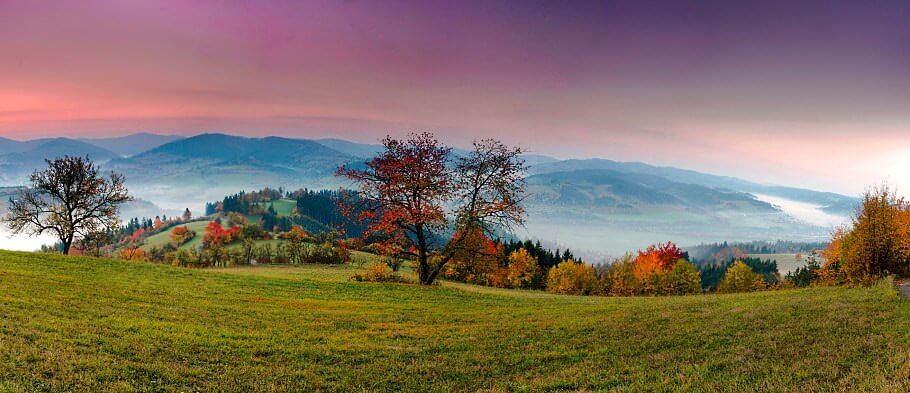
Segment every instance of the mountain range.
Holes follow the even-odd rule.
[[[686,238],[693,241],[736,240],[759,240],[798,236],[816,237],[827,234],[828,228],[799,216],[775,201],[787,201],[808,206],[823,214],[846,218],[859,200],[854,197],[799,188],[761,184],[733,177],[715,175],[679,168],[603,159],[558,159],[543,155],[524,155],[529,166],[527,203],[529,214],[528,237],[567,237],[575,243],[574,247],[613,249],[601,245],[614,243],[628,246],[627,237],[641,237],[640,242]],[[358,165],[381,150],[381,145],[360,143],[337,139],[314,140],[276,137],[253,138],[211,133],[187,137],[141,133],[113,138],[52,138],[21,141],[0,138],[0,181],[5,185],[23,185],[29,173],[43,166],[43,160],[65,155],[89,156],[104,168],[123,173],[133,193],[168,209],[197,208],[205,201],[217,199],[242,189],[250,190],[264,187],[307,188],[335,188],[346,184],[333,174],[339,165]],[[465,154],[465,150],[453,149],[453,154]]]

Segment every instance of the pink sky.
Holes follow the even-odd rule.
[[[465,145],[473,138],[493,136],[540,153],[564,157],[600,157],[672,165],[767,182],[853,193],[884,179],[910,191],[910,26],[910,5],[899,1],[844,6],[828,2],[740,4],[725,2],[603,5],[598,3],[478,2],[309,1],[305,2],[134,2],[112,1],[58,2],[0,0],[0,135],[18,139],[46,136],[120,135],[140,131],[191,134],[214,131],[248,135],[329,136],[369,142],[386,133],[401,135],[412,130],[433,130],[452,145]]]

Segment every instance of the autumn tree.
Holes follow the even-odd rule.
[[[567,260],[550,269],[547,275],[547,283],[546,290],[552,292],[565,294],[582,295],[590,294],[598,282],[598,278],[594,267],[586,263],[581,263],[569,260]]]
[[[539,273],[539,267],[537,259],[530,255],[528,251],[524,249],[519,249],[508,255],[508,265],[506,269],[507,273],[505,276],[505,284],[510,288],[526,288],[530,286]]]
[[[727,271],[723,279],[717,288],[717,292],[722,293],[743,292],[747,292],[761,289],[764,285],[761,275],[756,273],[747,265],[741,261],[736,261]]]
[[[451,157],[451,150],[440,143],[429,133],[411,134],[405,141],[387,137],[382,142],[385,149],[365,164],[365,169],[341,167],[337,173],[353,181],[358,189],[357,203],[351,203],[349,198],[343,198],[342,209],[346,214],[368,224],[364,237],[377,236],[402,254],[416,259],[418,277],[421,284],[432,284],[448,262],[458,253],[470,249],[466,247],[468,236],[446,236],[447,233],[465,234],[480,231],[491,237],[501,230],[523,223],[524,210],[521,204],[525,187],[524,174],[526,170],[519,148],[510,148],[495,140],[475,141],[473,150],[466,155],[455,158]]]
[[[48,167],[30,175],[31,186],[22,192],[20,196],[9,201],[9,211],[5,219],[9,228],[16,234],[26,232],[31,235],[39,235],[49,232],[55,234],[62,245],[63,254],[69,254],[74,241],[98,232],[111,230],[119,225],[118,212],[120,205],[131,200],[122,175],[114,173],[105,176],[99,173],[99,169],[89,158],[65,156],[54,160],[46,160]]]
[[[679,260],[674,264],[666,278],[665,284],[661,290],[663,294],[674,295],[682,295],[693,294],[701,292],[701,276],[695,265],[685,260]]]
[[[904,252],[904,245],[900,235],[903,230],[900,224],[901,213],[907,209],[907,204],[903,199],[896,196],[893,191],[885,187],[877,187],[865,193],[860,207],[852,223],[852,228],[845,238],[840,259],[843,264],[843,270],[848,280],[860,283],[869,283],[885,275],[905,271],[907,257]]]

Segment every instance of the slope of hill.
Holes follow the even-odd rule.
[[[707,187],[699,185],[675,182],[655,175],[625,173],[612,170],[596,169],[588,169],[563,172],[551,172],[530,176],[527,180],[529,187],[529,201],[533,203],[571,205],[580,207],[593,206],[612,207],[624,210],[638,210],[647,209],[657,205],[671,205],[688,207],[693,209],[718,210],[737,210],[759,212],[775,212],[775,208],[769,204],[755,200],[751,195],[745,193]]]
[[[98,138],[78,138],[78,140],[87,143],[112,151],[121,156],[131,156],[183,138],[182,136],[174,135],[165,135],[149,133],[137,133],[118,137]]]
[[[676,182],[694,184],[712,188],[733,190],[741,192],[763,194],[819,205],[821,209],[829,213],[847,215],[851,213],[858,202],[858,198],[827,192],[822,192],[791,187],[773,186],[760,184],[732,177],[707,174],[691,170],[662,166],[655,166],[638,162],[620,162],[604,159],[588,159],[582,160],[573,159],[539,164],[531,168],[531,172],[535,174],[581,170],[602,169],[632,174],[642,174],[659,176]]]
[[[354,266],[306,265],[197,270],[140,263],[0,251],[0,315],[4,315],[0,338],[0,391],[498,391],[820,391],[908,391],[908,348],[910,305],[888,287],[862,288],[829,287],[729,295],[704,295],[662,298],[586,298],[445,283],[438,287],[348,282]]]
[[[30,173],[45,166],[44,159],[52,159],[66,155],[73,156],[86,156],[99,163],[104,163],[118,155],[113,152],[90,144],[67,138],[48,138],[16,143],[9,146],[11,150],[0,152],[0,181],[5,185],[19,185],[24,183]]]
[[[216,199],[239,190],[281,186],[290,189],[306,186],[311,188],[336,187],[340,182],[333,174],[339,165],[360,161],[355,157],[342,153],[313,141],[275,137],[251,138],[217,134],[203,134],[171,142],[131,157],[114,159],[108,164],[108,168],[125,174],[129,185],[137,186],[148,198],[176,208],[187,206],[186,201],[192,201],[200,205],[208,200]]]

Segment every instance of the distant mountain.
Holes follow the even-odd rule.
[[[605,207],[628,211],[641,211],[651,209],[657,206],[674,206],[690,209],[702,209],[706,211],[731,210],[753,212],[774,212],[778,210],[770,204],[756,200],[751,195],[746,193],[707,187],[695,184],[675,182],[659,176],[602,169],[587,169],[563,172],[555,172],[533,175],[527,178],[530,203],[583,207]]]
[[[383,150],[383,146],[379,144],[369,144],[359,143],[338,139],[326,138],[328,139],[318,139],[314,141],[325,146],[355,157],[364,158],[371,158]],[[522,157],[525,161],[527,165],[534,166],[539,164],[556,162],[558,159],[552,157],[536,154],[523,154]],[[453,148],[452,153],[458,156],[462,156],[468,154],[469,150],[457,148]]]
[[[822,192],[799,188],[765,185],[732,177],[707,174],[691,170],[662,166],[656,166],[638,162],[621,162],[604,159],[573,159],[539,164],[531,167],[531,173],[536,174],[598,169],[607,170],[631,174],[637,174],[658,176],[675,182],[699,185],[716,189],[723,189],[754,194],[763,194],[821,206],[821,210],[834,214],[847,215],[851,213],[858,202],[858,198],[827,192]]]
[[[343,153],[356,157],[365,158],[371,158],[383,150],[383,146],[379,144],[370,144],[358,143],[340,139],[328,138],[324,139],[313,140],[322,145]]]
[[[293,188],[306,186],[312,188],[337,187],[341,181],[333,175],[339,165],[361,160],[310,140],[293,139],[276,137],[251,138],[219,134],[203,134],[174,141],[130,157],[112,160],[106,167],[125,174],[128,184],[141,185],[152,198],[156,196],[167,198],[190,200],[215,197],[243,189],[256,189],[268,186]]]
[[[97,146],[114,152],[121,156],[131,156],[157,147],[183,138],[182,136],[174,135],[165,135],[149,133],[137,133],[124,136],[103,138],[78,138],[77,140]]]
[[[0,142],[0,145],[4,145],[8,149],[0,152],[0,181],[5,185],[19,185],[24,183],[28,175],[35,170],[45,166],[44,159],[54,159],[65,155],[74,156],[87,156],[96,162],[104,163],[118,155],[108,150],[76,140],[65,138],[48,138],[10,144]]]

